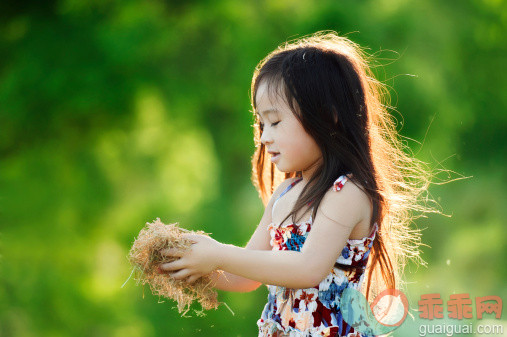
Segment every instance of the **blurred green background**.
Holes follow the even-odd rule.
[[[433,167],[449,169],[470,178],[432,187],[430,192],[450,217],[435,215],[419,219],[415,225],[423,229],[423,255],[428,267],[409,266],[406,271],[407,293],[414,318],[408,317],[394,336],[416,336],[419,323],[467,323],[471,320],[419,320],[417,311],[420,294],[440,293],[445,303],[453,293],[470,293],[470,297],[494,295],[507,299],[505,225],[507,210],[505,163],[506,159],[507,81],[505,76],[507,48],[507,4],[501,0],[405,1],[401,0],[333,1],[240,1],[226,0],[204,1],[97,1],[63,0],[59,1],[1,1],[0,12],[0,336],[256,336],[256,324],[268,296],[265,286],[248,294],[219,292],[219,296],[235,313],[235,317],[223,306],[204,317],[181,318],[171,302],[159,303],[147,288],[136,287],[132,279],[121,289],[131,270],[126,257],[134,238],[145,223],[159,217],[166,223],[178,221],[187,228],[205,230],[219,241],[244,246],[260,220],[264,208],[250,180],[250,159],[254,149],[249,98],[250,83],[255,65],[282,42],[322,30],[335,30],[377,54],[376,75],[390,87],[399,129],[414,153]],[[472,322],[506,324],[506,318],[476,321],[475,308]]]

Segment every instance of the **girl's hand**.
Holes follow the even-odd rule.
[[[165,249],[159,252],[163,256],[179,257],[179,259],[170,263],[161,264],[159,267],[162,272],[171,271],[177,271],[171,275],[174,279],[181,280],[187,278],[187,283],[192,283],[201,277],[210,273],[217,269],[220,263],[219,253],[223,244],[220,243],[210,237],[196,234],[183,234],[183,237],[192,241],[192,245],[187,250],[169,249]]]

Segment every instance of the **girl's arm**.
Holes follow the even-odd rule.
[[[263,251],[259,250],[253,251],[231,245],[222,244],[217,252],[218,266],[222,269],[262,283],[283,286],[287,288],[308,288],[319,284],[331,271],[334,264],[344,247],[355,225],[363,220],[365,213],[365,209],[370,210],[370,203],[365,194],[352,184],[348,184],[338,193],[330,191],[326,194],[321,203],[311,230],[300,252],[294,251]]]
[[[337,258],[343,249],[355,225],[363,219],[366,213],[365,209],[370,209],[369,199],[360,189],[353,184],[346,184],[339,193],[330,190],[322,200],[310,232],[300,252],[289,251],[252,250],[231,245],[221,244],[209,237],[198,235],[187,234],[188,238],[196,242],[190,248],[184,251],[168,250],[164,254],[181,257],[179,260],[163,265],[162,269],[169,271],[180,270],[172,276],[177,279],[207,274],[216,269],[220,269],[230,273],[256,282],[290,288],[308,288],[316,285],[329,274]]]
[[[214,270],[210,275],[212,282],[214,288],[221,290],[235,292],[250,292],[255,290],[259,287],[260,283],[246,278],[223,271],[219,272]]]

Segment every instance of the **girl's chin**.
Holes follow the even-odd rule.
[[[284,166],[279,164],[275,164],[275,168],[276,167],[278,171],[285,173],[290,173],[295,171],[290,169],[289,169]]]

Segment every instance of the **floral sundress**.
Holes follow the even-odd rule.
[[[328,336],[362,337],[367,336],[357,331],[343,320],[339,305],[341,294],[345,288],[352,288],[360,290],[364,276],[364,271],[378,228],[376,222],[370,235],[361,239],[348,239],[346,244],[336,262],[340,264],[355,267],[348,271],[340,269],[334,266],[331,272],[315,287],[303,289],[294,289],[271,285],[267,285],[269,291],[267,303],[257,324],[259,331],[258,337],[280,337],[284,336],[293,337]],[[312,227],[312,216],[308,221],[297,224],[290,224],[278,225],[272,222],[268,227],[271,237],[272,250],[285,250],[300,251]],[[342,175],[333,184],[333,191],[339,191],[351,175]],[[289,190],[303,178],[299,178],[286,188],[277,199],[275,203]]]

